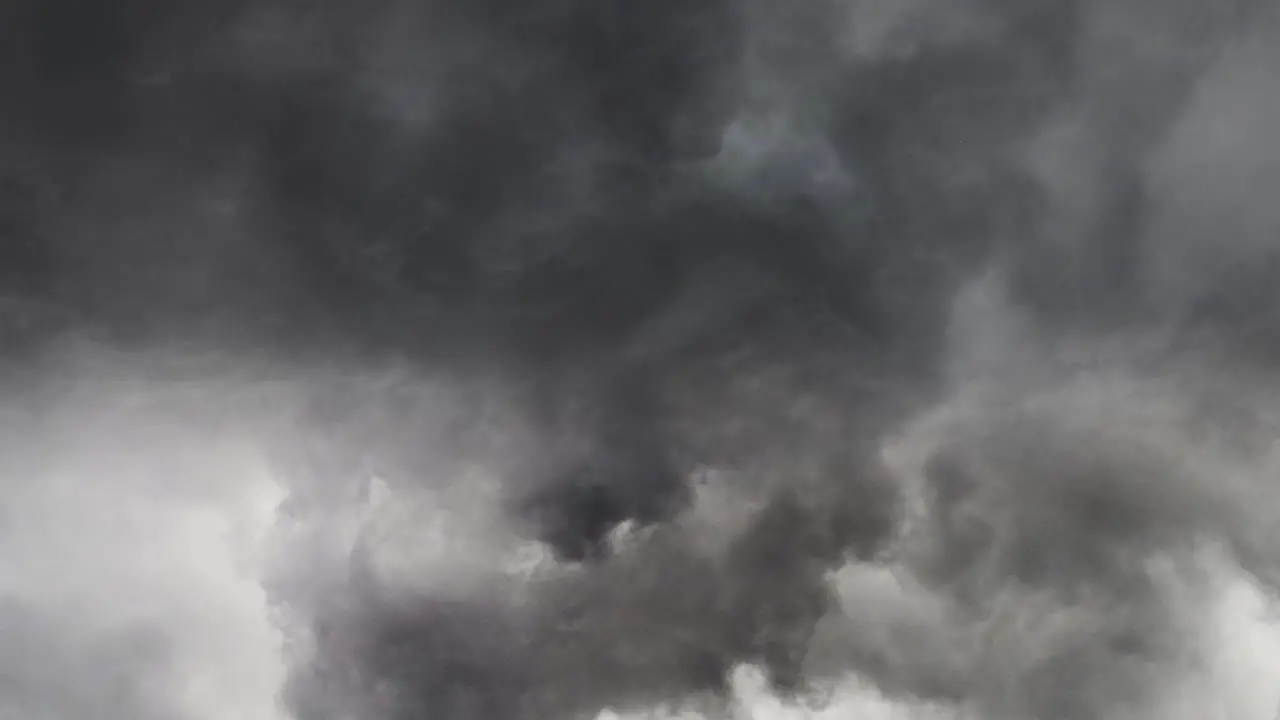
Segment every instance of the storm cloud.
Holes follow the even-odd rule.
[[[6,0],[0,21],[0,716],[56,719],[535,720],[634,718],[1272,718],[1280,701],[1280,628],[1270,615],[1280,576],[1276,300],[1280,95],[1280,7],[1269,1],[1103,0],[704,0],[373,0],[369,2]]]

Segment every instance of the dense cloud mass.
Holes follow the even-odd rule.
[[[0,717],[51,720],[547,720],[911,718],[917,720],[1272,720],[1280,703],[1280,626],[1271,615],[1280,580],[1280,204],[1280,6],[1273,0],[802,0],[229,0],[2,0],[0,25]]]

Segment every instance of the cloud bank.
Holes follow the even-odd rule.
[[[1275,302],[1278,87],[1280,15],[1273,2],[825,0],[783,5],[755,0],[375,2],[11,0],[0,7],[0,312],[0,567],[0,716],[55,719],[528,720],[647,718],[1273,718],[1280,701],[1280,630],[1271,613],[1280,573]]]

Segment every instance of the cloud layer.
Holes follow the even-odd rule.
[[[0,282],[0,479],[0,714],[34,718],[154,718],[534,720],[685,716],[713,718],[1271,718],[1280,702],[1280,636],[1269,609],[1279,576],[1274,268],[1278,10],[1269,0],[1187,1],[822,0],[782,6],[757,0],[376,2],[9,0],[0,14]]]

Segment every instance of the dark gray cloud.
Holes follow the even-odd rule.
[[[757,0],[375,2],[8,0],[0,19],[0,333],[5,365],[0,552],[18,570],[0,577],[0,707],[27,717],[288,717],[304,720],[587,718],[695,700],[713,715],[749,698],[786,705],[839,682],[826,711],[998,718],[1173,717],[1171,688],[1196,687],[1247,715],[1267,701],[1252,667],[1223,659],[1277,579],[1273,502],[1275,354],[1270,308],[1275,228],[1276,9],[1268,2],[1044,0],[823,0],[786,7]]]

